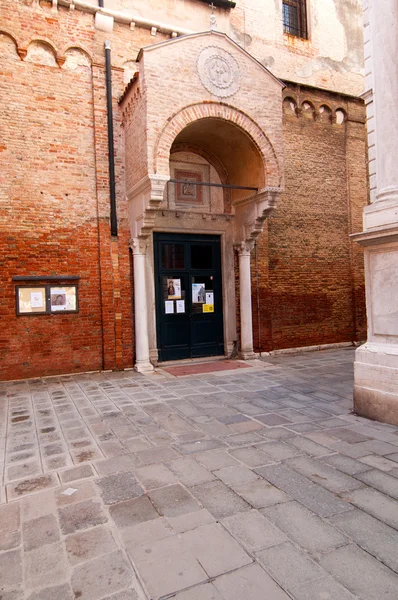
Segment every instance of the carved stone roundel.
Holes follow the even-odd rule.
[[[197,67],[198,74],[202,84],[211,94],[220,97],[227,97],[231,96],[237,92],[239,88],[240,78],[239,67],[237,62],[231,54],[219,47],[211,46],[203,49],[200,53],[198,58]]]

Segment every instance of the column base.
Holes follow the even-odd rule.
[[[142,374],[148,373],[152,373],[154,370],[154,366],[148,361],[137,361],[134,366],[134,370],[138,372],[139,373],[144,373]]]
[[[252,360],[257,358],[257,355],[252,351],[245,351],[243,350],[239,352],[238,357],[241,360]]]
[[[398,426],[398,347],[386,346],[382,344],[367,344],[356,351],[354,396],[354,409],[357,414],[371,419],[392,424]]]

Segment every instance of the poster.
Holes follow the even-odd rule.
[[[174,302],[169,300],[170,301],[165,301],[165,314],[173,314],[174,312]]]
[[[17,286],[16,290],[17,298],[17,315],[34,314],[41,314],[46,312],[46,287],[31,286]]]
[[[39,290],[39,291],[30,292],[30,304],[31,308],[44,308],[44,299],[43,292]]]
[[[214,305],[214,293],[212,292],[206,292],[206,304],[210,305]]]
[[[179,279],[168,279],[167,282],[167,293],[168,299],[180,299],[181,297],[181,280]]]
[[[177,300],[176,303],[176,312],[179,313],[185,313],[185,300]]]
[[[203,313],[214,313],[214,304],[203,304]]]
[[[51,302],[51,311],[58,311],[67,310],[67,303],[66,290],[61,288],[51,288],[50,300]]]
[[[50,287],[50,312],[73,311],[77,310],[77,290],[76,286],[66,287]]]
[[[192,286],[192,303],[205,303],[205,284],[203,283],[193,283]]]

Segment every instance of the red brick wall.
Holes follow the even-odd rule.
[[[366,338],[366,323],[363,282],[363,260],[361,248],[349,241],[349,234],[361,230],[362,212],[367,200],[366,171],[366,141],[364,105],[361,101],[291,85],[285,90],[284,95],[295,100],[298,110],[294,113],[287,105],[284,115],[285,165],[285,189],[278,207],[269,220],[267,230],[259,238],[257,247],[259,271],[258,292],[260,300],[260,342],[257,312],[257,280],[255,268],[255,253],[252,258],[253,328],[256,350],[268,351],[274,349],[352,341]],[[347,120],[341,126],[334,122],[334,111],[341,107],[347,114]],[[305,101],[312,102],[314,110],[306,114],[300,108]],[[331,120],[318,110],[324,104],[332,109]]]
[[[0,248],[0,379],[11,379],[106,368],[121,368],[133,365],[133,339],[128,221],[125,200],[123,139],[117,100],[124,87],[122,68],[113,69],[116,171],[119,231],[118,240],[111,240],[109,222],[109,192],[103,34],[94,29],[92,15],[60,9],[56,14],[44,3],[38,8],[5,0],[0,8],[0,17],[10,35],[0,35],[0,94],[3,102],[0,117],[2,170],[1,175]],[[75,314],[59,314],[16,317],[14,276],[52,276],[61,274],[79,276],[79,312]],[[131,52],[131,40],[123,46],[123,27],[113,47],[115,62],[121,64],[124,51]]]

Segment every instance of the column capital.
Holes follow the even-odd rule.
[[[146,255],[146,253],[148,245],[148,241],[149,241],[147,237],[143,238],[139,237],[140,238],[132,238],[129,243],[130,248],[132,249],[133,255]]]
[[[234,247],[237,252],[239,256],[250,256],[252,249],[253,251],[255,240],[246,240],[234,245]]]

